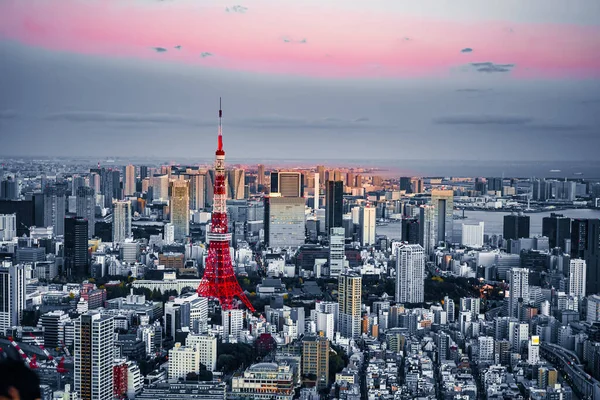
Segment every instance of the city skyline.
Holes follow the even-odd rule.
[[[189,1],[68,2],[54,3],[5,1],[0,6],[0,51],[5,61],[1,68],[0,133],[10,141],[0,152],[4,156],[66,156],[75,153],[92,157],[150,156],[210,158],[216,121],[212,113],[218,96],[222,96],[227,110],[223,130],[231,158],[297,158],[303,154],[322,160],[354,159],[363,163],[378,160],[479,159],[496,162],[527,160],[596,160],[598,121],[600,61],[594,50],[600,46],[600,22],[597,3],[582,1],[574,3],[534,1],[516,11],[516,2],[495,5],[464,1],[456,5],[427,2],[416,5],[382,1],[367,4],[360,2],[304,3],[249,1],[238,5],[214,0],[198,5]]]

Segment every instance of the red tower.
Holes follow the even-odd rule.
[[[218,299],[223,310],[235,309],[237,304],[236,297],[243,302],[248,309],[253,312],[254,308],[240,286],[238,282],[233,269],[229,243],[232,235],[228,231],[228,225],[226,203],[225,169],[224,167],[225,155],[222,138],[222,111],[220,102],[218,133],[218,148],[216,152],[215,169],[213,210],[211,224],[211,231],[206,233],[209,244],[208,254],[206,262],[205,272],[197,290],[198,294],[203,297]]]

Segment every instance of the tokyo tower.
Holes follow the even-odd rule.
[[[234,272],[232,263],[229,243],[232,235],[228,232],[228,223],[226,205],[225,171],[224,167],[225,153],[223,149],[222,130],[222,112],[220,99],[218,131],[218,145],[215,162],[214,195],[211,229],[207,234],[209,246],[204,275],[196,292],[203,297],[218,299],[223,310],[228,310],[236,308],[238,302],[236,296],[251,312],[255,311],[252,305],[239,284]]]

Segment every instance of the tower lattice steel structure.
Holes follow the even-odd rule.
[[[207,234],[207,239],[209,243],[209,247],[204,274],[197,291],[200,296],[217,299],[223,310],[235,309],[238,304],[236,297],[253,313],[254,308],[239,284],[234,272],[231,258],[230,245],[231,235],[228,231],[228,224],[226,204],[225,165],[225,153],[223,149],[222,130],[222,109],[220,100],[218,131],[218,145],[215,162],[214,195],[211,229]]]

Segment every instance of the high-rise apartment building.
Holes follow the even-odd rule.
[[[462,226],[462,240],[461,245],[472,248],[482,248],[484,243],[484,222],[480,221],[479,223],[475,224],[470,224],[464,223]]]
[[[325,195],[326,199],[326,211],[325,217],[326,232],[331,228],[338,227],[342,227],[343,205],[343,194],[344,186],[342,181],[337,181],[329,180],[326,184],[326,190]]]
[[[265,221],[264,225],[265,241],[269,247],[298,247],[305,243],[305,202],[304,198],[298,197],[278,197],[272,195],[265,197],[264,217]]]
[[[79,394],[79,398],[87,400],[111,400],[113,395],[113,371],[114,349],[114,316],[103,315],[98,312],[87,312],[75,320],[74,349],[74,379],[75,389]]]
[[[26,301],[26,273],[24,264],[13,265],[10,261],[3,261],[0,265],[0,334],[5,334],[6,330],[15,326],[20,326]]]
[[[446,311],[447,315],[447,319],[449,323],[453,323],[455,319],[455,305],[453,299],[447,296],[444,297],[443,309]]]
[[[579,299],[585,298],[586,294],[586,269],[587,269],[585,260],[579,259],[571,259],[569,269],[569,294],[575,296]]]
[[[571,240],[571,219],[560,214],[555,213],[551,213],[549,217],[542,217],[542,235],[549,238],[549,247],[552,249],[558,247],[560,247],[563,251],[568,253],[571,250],[566,248],[565,241],[567,239]]]
[[[396,286],[395,299],[397,303],[422,303],[424,300],[425,261],[425,256],[423,247],[418,244],[407,244],[399,247],[396,254],[397,261],[396,266]]]
[[[436,216],[437,214],[435,205],[423,205],[420,207],[419,226],[419,243],[424,249],[426,255],[432,254],[437,245],[437,233]]]
[[[362,246],[369,246],[375,244],[376,214],[376,208],[367,206],[360,208],[359,215],[360,241]]]
[[[431,203],[435,208],[436,216],[437,238],[437,242],[449,243],[453,243],[453,222],[454,200],[453,190],[432,190],[431,197]]]
[[[314,210],[318,210],[320,207],[320,180],[319,175],[318,173],[314,173]]]
[[[171,190],[170,213],[171,218],[170,222],[174,225],[174,236],[176,241],[183,241],[189,234],[190,209],[189,204],[189,185],[187,181],[181,180],[171,182]]]
[[[235,342],[238,339],[243,328],[243,315],[244,311],[240,309],[232,309],[230,310],[223,310],[222,313],[223,335],[223,340],[227,342],[231,341]]]
[[[213,335],[203,334],[193,334],[189,333],[185,342],[187,347],[191,347],[196,346],[199,353],[199,362],[206,367],[206,370],[211,371],[216,371],[217,355],[217,337]]]
[[[95,233],[95,191],[91,187],[83,186],[79,186],[76,192],[76,215],[88,221],[88,238],[94,237]]]
[[[335,227],[330,229],[329,234],[329,258],[330,276],[337,276],[343,272],[345,260],[345,232],[344,228],[339,227]]]
[[[362,289],[362,280],[361,276],[351,273],[347,273],[339,275],[338,282],[339,323],[338,326],[342,336],[349,338],[359,338],[361,329],[360,323],[361,319]]]
[[[53,226],[54,230],[54,234],[58,236],[64,235],[65,200],[65,192],[63,187],[51,185],[46,187],[44,190],[44,225],[47,227]]]
[[[571,257],[585,260],[586,264],[586,291],[587,295],[600,293],[600,219],[573,219],[571,229]]]
[[[329,383],[329,355],[330,347],[329,340],[323,336],[307,336],[303,338],[302,367],[302,374],[305,375],[314,374],[316,377],[316,384],[318,389],[327,388]]]
[[[125,241],[125,239],[132,236],[132,223],[131,202],[127,200],[123,201],[113,201],[113,243],[121,243]]]
[[[80,217],[65,218],[64,252],[65,262],[69,276],[84,277],[88,276],[88,221]]]
[[[509,293],[508,316],[516,318],[520,317],[521,311],[519,308],[519,304],[527,304],[529,301],[529,283],[528,285],[529,271],[527,268],[511,268],[508,274],[510,279],[509,284]]]
[[[124,196],[133,196],[136,191],[136,167],[133,165],[127,165],[125,168]]]
[[[198,344],[182,346],[178,341],[173,348],[169,352],[168,379],[171,381],[176,381],[180,379],[185,379],[189,373],[194,373],[198,374],[200,370],[200,354]]]

